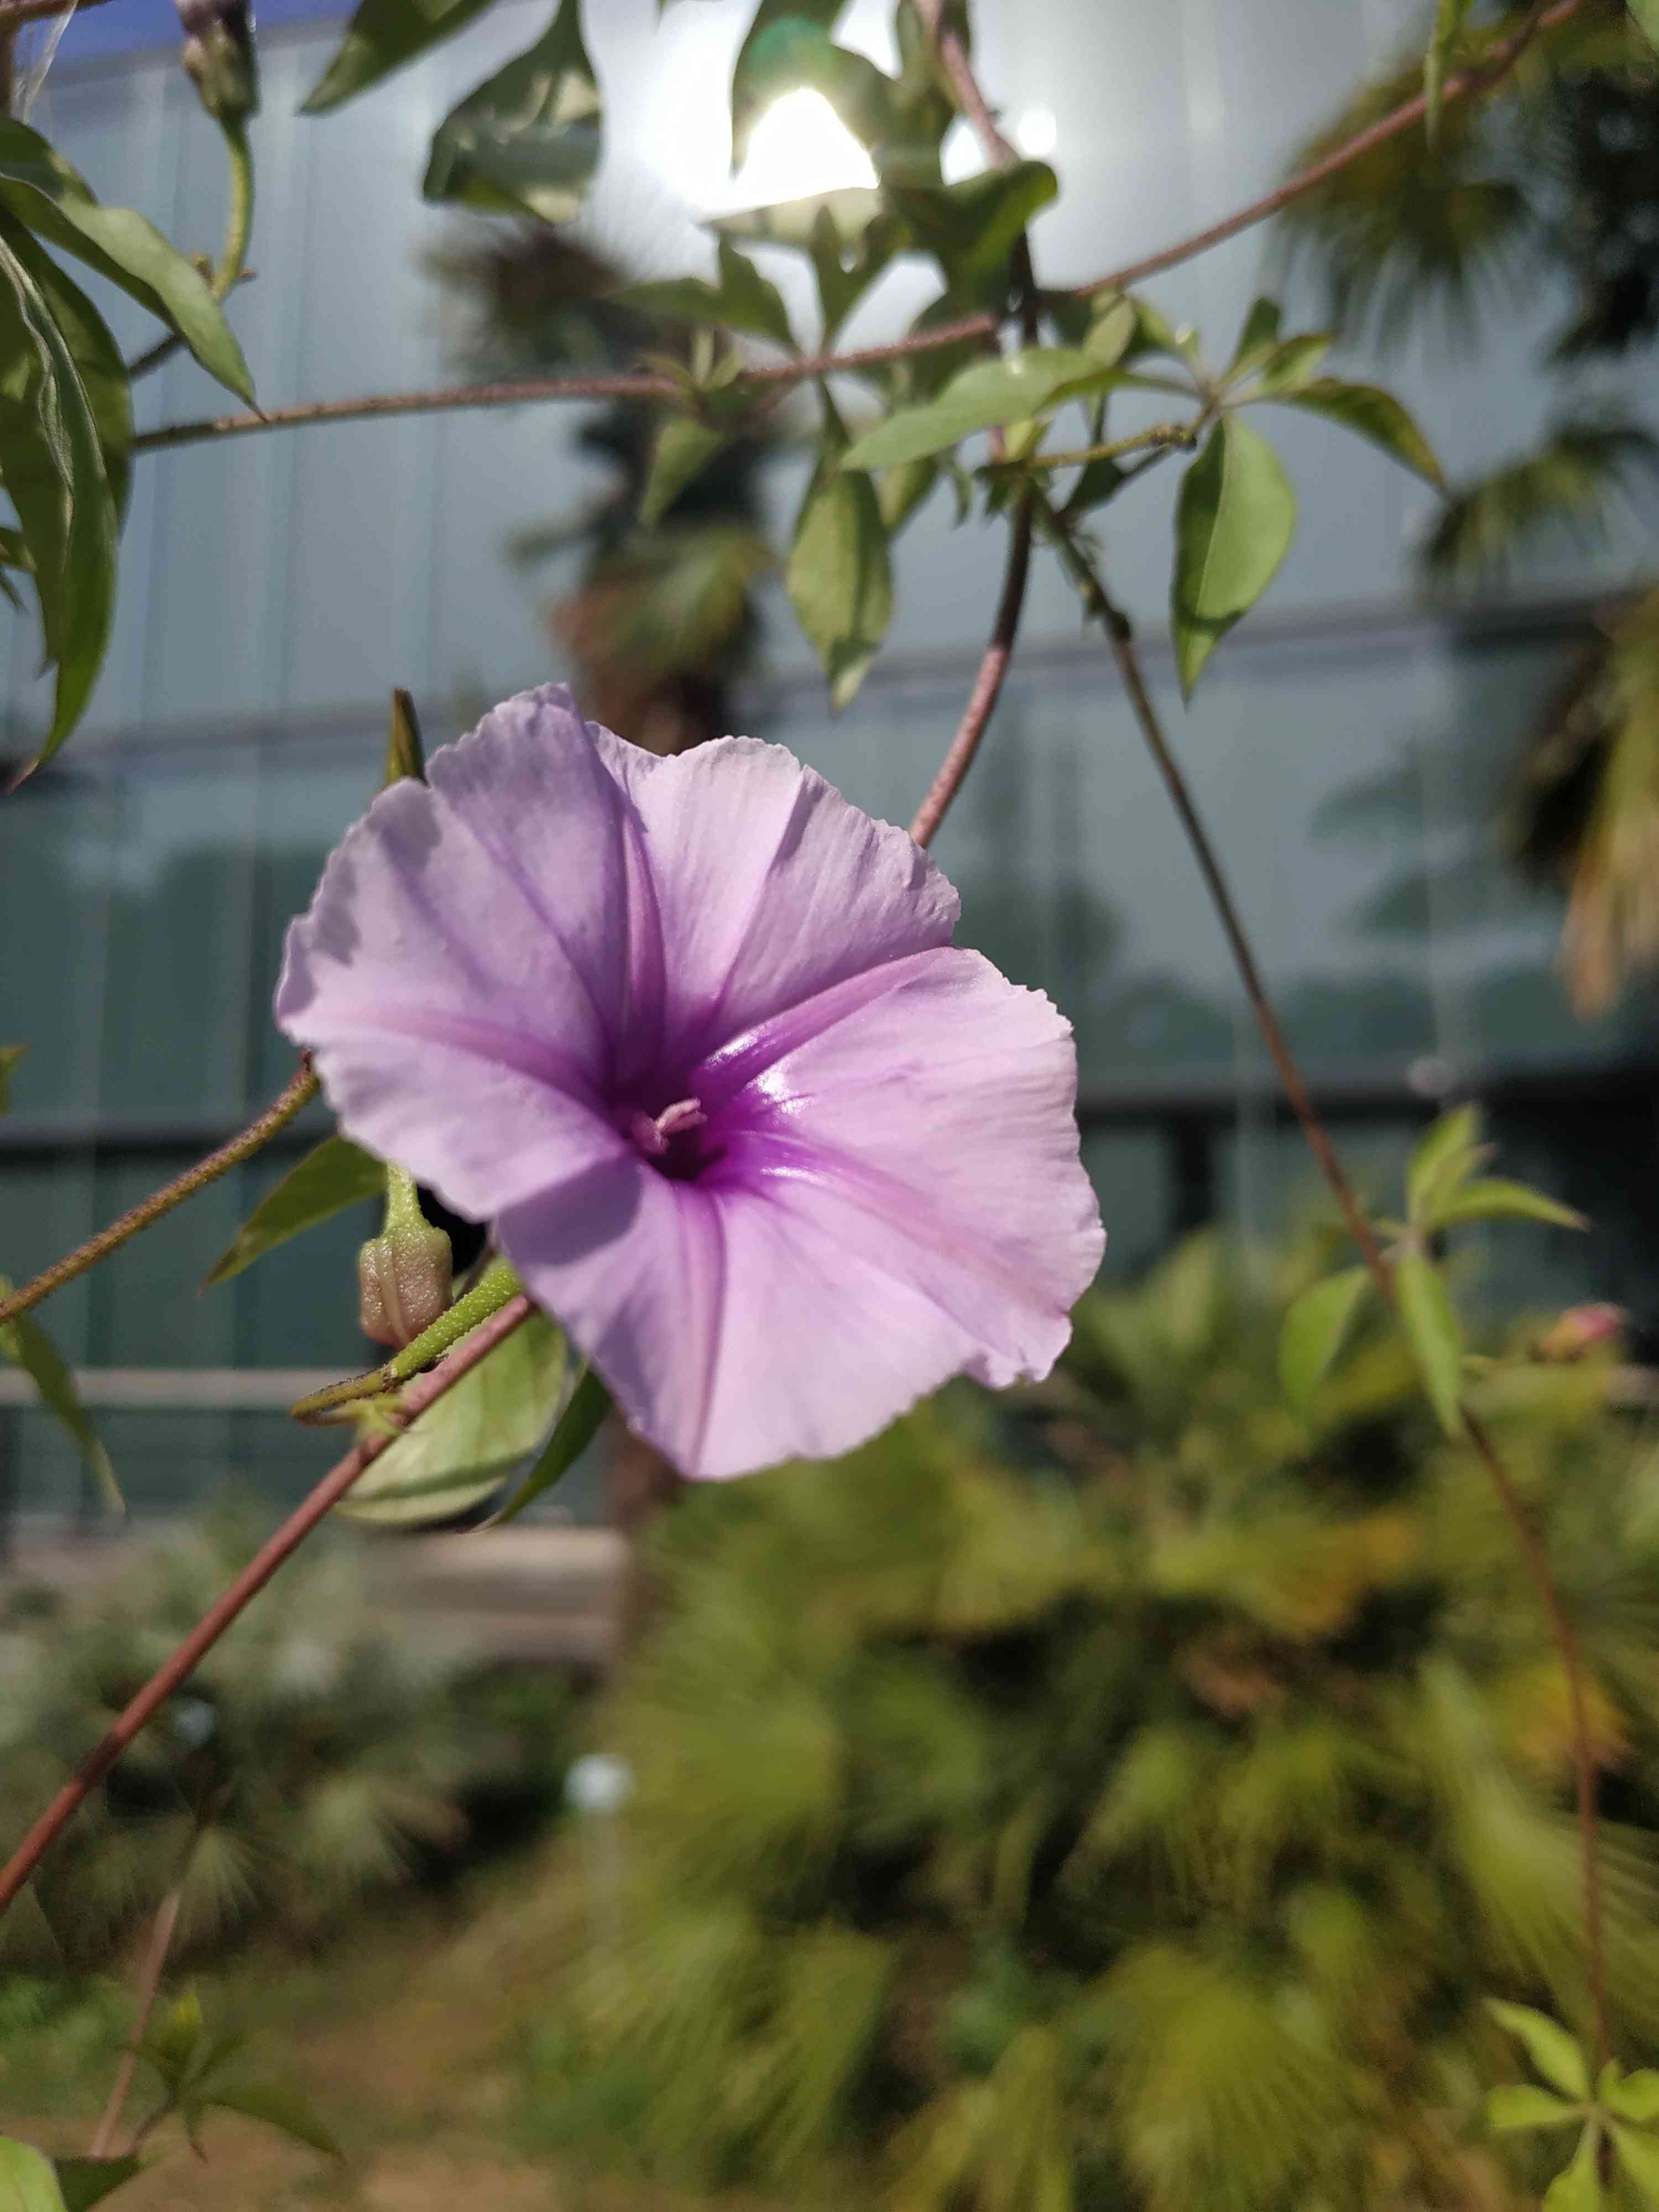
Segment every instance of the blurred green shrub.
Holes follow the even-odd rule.
[[[168,1888],[183,1883],[173,1956],[188,1963],[257,1930],[309,1945],[368,1900],[410,1884],[444,1879],[480,1855],[533,1831],[554,1811],[570,1748],[572,1691],[558,1675],[484,1673],[421,1644],[418,1628],[374,1618],[350,1554],[322,1547],[280,1575],[115,1766],[0,1930],[0,2022],[48,1969],[84,1974],[118,1964]],[[258,1531],[236,1514],[216,1518],[91,1595],[17,1591],[0,1626],[0,1832],[9,1838],[79,1764],[119,1710],[252,1553]]]
[[[614,1913],[595,1912],[588,1948],[531,2058],[539,2130],[551,2141],[618,2134],[646,2167],[708,2183],[751,2175],[790,2194],[872,2201],[873,2160],[902,2212],[1303,2212],[1530,2203],[1526,2158],[1484,2136],[1479,2098],[1515,2061],[1480,2006],[1487,1994],[1533,1997],[1573,2021],[1584,2008],[1565,1687],[1508,1529],[1478,1468],[1431,1436],[1399,1347],[1363,1336],[1300,1420],[1272,1389],[1277,1316],[1312,1268],[1311,1251],[1263,1276],[1206,1237],[1180,1249],[1140,1289],[1087,1301],[1063,1372],[1007,1417],[972,1392],[946,1396],[840,1466],[792,1470],[693,1497],[659,1539],[668,1608],[613,1700],[607,1739],[635,1767]],[[1607,1408],[1609,1356],[1556,1365],[1518,1342],[1474,1389],[1546,1533],[1592,1668],[1616,2005],[1632,2047],[1659,2029],[1659,1487],[1642,1425]]]

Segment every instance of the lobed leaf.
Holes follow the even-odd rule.
[[[1371,1279],[1364,1266],[1353,1267],[1314,1284],[1294,1302],[1284,1318],[1279,1342],[1279,1372],[1285,1396],[1296,1411],[1304,1412],[1339,1352]]]
[[[1439,1273],[1433,1263],[1420,1252],[1407,1251],[1395,1262],[1393,1277],[1402,1328],[1433,1408],[1448,1436],[1462,1435],[1465,1425],[1460,1405],[1463,1346],[1461,1328]]]
[[[727,238],[718,239],[718,282],[690,276],[646,282],[623,288],[615,295],[620,301],[652,312],[707,327],[742,331],[793,349],[793,337],[781,293]]]
[[[301,105],[301,113],[321,114],[338,106],[461,31],[491,4],[491,0],[361,0],[338,46],[324,72]]]
[[[251,404],[255,397],[251,375],[237,339],[204,276],[147,219],[131,210],[103,206],[76,170],[39,134],[15,118],[0,118],[0,204],[31,232],[87,263],[172,329],[208,374]]]
[[[385,1165],[337,1133],[321,1140],[265,1194],[204,1280],[204,1289],[229,1281],[271,1250],[356,1204],[385,1194]]]
[[[1289,374],[1249,397],[1279,404],[1297,406],[1334,422],[1375,444],[1391,457],[1443,491],[1446,482],[1436,455],[1407,409],[1393,395],[1378,387],[1329,378],[1297,381],[1297,362],[1290,362]],[[1291,342],[1293,345],[1316,346],[1322,356],[1331,341],[1322,337]]]
[[[1270,446],[1235,416],[1224,415],[1182,478],[1177,505],[1171,615],[1182,692],[1188,698],[1216,644],[1259,599],[1282,563],[1293,534],[1297,511],[1296,495]]]
[[[599,89],[582,39],[580,0],[561,0],[552,21],[538,40],[472,90],[445,118],[434,136],[422,191],[427,201],[453,204],[486,213],[525,214],[555,225],[572,221],[584,204],[602,153],[602,103]]]

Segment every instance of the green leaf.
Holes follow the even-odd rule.
[[[1607,2083],[1601,2093],[1601,2100],[1609,2110],[1623,2119],[1645,2124],[1659,2119],[1659,2073],[1650,2069],[1638,2069],[1619,2080]]]
[[[10,216],[0,211],[0,476],[15,507],[35,575],[48,659],[58,665],[53,719],[34,766],[50,758],[75,726],[95,682],[107,643],[116,584],[117,519],[95,418],[72,356],[39,278],[43,266],[54,285],[64,281],[33,239]]]
[[[317,115],[335,108],[462,30],[491,4],[491,0],[361,0],[342,40],[322,76],[302,103],[301,112]]]
[[[11,1079],[16,1067],[30,1049],[27,1045],[0,1046],[0,1115],[9,1110]]]
[[[938,260],[959,300],[958,313],[975,300],[988,301],[1006,293],[1010,260],[1015,244],[1037,213],[1058,196],[1059,181],[1053,169],[1042,161],[1024,161],[949,185],[902,187],[889,179],[889,198],[915,245]]]
[[[204,276],[146,218],[131,210],[102,206],[80,176],[42,137],[19,121],[0,118],[0,204],[42,240],[77,257],[128,294],[175,333],[208,374],[251,404],[254,396],[252,379],[239,343]]]
[[[1098,307],[1083,343],[1083,349],[1099,368],[1114,368],[1122,360],[1134,339],[1139,327],[1139,319],[1134,302],[1120,295]]]
[[[131,380],[125,361],[111,331],[90,301],[49,256],[38,251],[28,264],[81,378],[99,440],[118,529],[125,514],[131,472],[131,447],[133,433]]]
[[[1283,385],[1249,396],[1272,403],[1293,405],[1318,415],[1370,441],[1396,460],[1442,490],[1446,484],[1437,458],[1407,410],[1393,395],[1377,387],[1328,378]]]
[[[1611,2130],[1618,2158],[1649,2204],[1659,2205],[1659,2140],[1626,2125],[1614,2123]]]
[[[1275,347],[1279,338],[1283,313],[1278,301],[1263,295],[1254,301],[1245,318],[1233,356],[1225,373],[1225,380],[1230,382],[1240,377]]]
[[[1236,417],[1228,415],[1217,422],[1200,454],[1182,477],[1177,506],[1171,611],[1179,675],[1184,696],[1189,696],[1216,644],[1259,599],[1281,565],[1293,535],[1297,509],[1296,495],[1273,448]]]
[[[1271,348],[1257,364],[1249,398],[1251,401],[1280,396],[1306,385],[1334,343],[1330,332],[1306,333],[1286,340]]]
[[[1486,2123],[1494,2132],[1505,2133],[1557,2126],[1582,2120],[1582,2106],[1568,2103],[1532,2083],[1499,2086],[1488,2093],[1486,2104]]]
[[[838,713],[849,703],[886,635],[893,611],[890,549],[875,488],[867,474],[845,471],[831,465],[817,475],[803,501],[786,568],[786,586],[801,627],[817,651],[828,681],[832,705]]]
[[[1576,2040],[1557,2021],[1534,2008],[1495,1999],[1487,1999],[1486,2008],[1498,2023],[1521,2043],[1534,2070],[1565,2097],[1580,2101],[1588,2101],[1592,2092],[1589,2064]]]
[[[673,502],[730,439],[730,432],[681,415],[666,416],[659,428],[639,512],[640,523],[646,528],[653,528]]]
[[[109,1457],[82,1402],[71,1371],[45,1329],[26,1314],[0,1326],[0,1354],[27,1373],[42,1402],[74,1441],[108,1509],[119,1513],[125,1506]],[[8,1295],[12,1286],[6,1278],[0,1275],[0,1297]]]
[[[204,1289],[228,1282],[271,1250],[357,1203],[385,1194],[385,1165],[340,1135],[331,1135],[317,1145],[265,1194],[204,1280]]]
[[[754,127],[765,110],[785,94],[805,88],[818,91],[828,101],[852,134],[876,156],[878,169],[884,155],[898,150],[899,131],[893,81],[864,55],[835,45],[829,30],[841,8],[824,0],[796,0],[781,7],[763,0],[735,62],[731,95],[733,167],[742,166]]]
[[[884,471],[878,483],[878,496],[882,521],[890,540],[895,538],[933,489],[939,477],[940,462],[930,455]]]
[[[1030,419],[1078,393],[1105,384],[1110,373],[1081,349],[1029,349],[1000,360],[976,363],[955,375],[934,401],[896,413],[856,441],[842,459],[844,469],[866,470],[898,465],[939,453],[977,432]]]
[[[335,2136],[301,2096],[288,2087],[256,2081],[216,2082],[199,2098],[200,2106],[233,2112],[264,2123],[285,2135],[329,2156],[342,2160],[345,2154]]]
[[[1279,1343],[1279,1370],[1285,1400],[1298,1412],[1305,1411],[1340,1350],[1370,1279],[1368,1269],[1359,1265],[1315,1283],[1293,1303],[1284,1318]]]
[[[89,2212],[89,2209],[130,2179],[135,2179],[143,2170],[141,2160],[134,2155],[106,2158],[78,2157],[60,2158],[54,2161],[56,2176],[67,2212]]]
[[[716,283],[693,276],[648,282],[622,288],[614,296],[619,301],[644,310],[710,328],[738,331],[769,340],[787,349],[793,349],[793,337],[781,294],[726,237],[718,242],[719,271]]]
[[[52,2162],[33,2146],[0,2136],[0,2212],[66,2212],[65,2203]]]
[[[162,2011],[139,2047],[170,2092],[176,2092],[192,2073],[202,2051],[204,2026],[199,1996],[192,1984]]]
[[[1586,1217],[1570,1207],[1520,1183],[1503,1178],[1484,1178],[1470,1183],[1425,1215],[1425,1224],[1431,1230],[1487,1218],[1527,1218],[1582,1231],[1589,1226]]]
[[[1449,1197],[1472,1170],[1480,1150],[1480,1117],[1479,1107],[1470,1103],[1439,1115],[1413,1151],[1406,1170],[1406,1191],[1408,1218],[1414,1224],[1422,1224],[1429,1207]]]
[[[1437,0],[1436,22],[1426,52],[1424,64],[1425,133],[1427,144],[1432,149],[1437,142],[1442,106],[1442,91],[1447,60],[1471,8],[1472,0]]]
[[[1604,2201],[1598,2168],[1598,2130],[1593,2123],[1585,2126],[1571,2165],[1551,2182],[1542,2198],[1543,2212],[1600,2212]]]
[[[1462,1437],[1465,1427],[1459,1401],[1462,1385],[1462,1340],[1461,1328],[1441,1278],[1434,1264],[1420,1253],[1407,1251],[1395,1261],[1393,1276],[1402,1328],[1436,1413],[1449,1437]]]
[[[556,226],[573,220],[584,204],[602,152],[602,100],[581,33],[580,0],[561,0],[553,21],[536,42],[473,89],[446,118],[434,136],[422,193],[428,201],[460,204],[478,211],[526,214]]]
[[[1629,0],[1629,9],[1632,19],[1655,49],[1659,52],[1659,0]]]
[[[378,1523],[413,1525],[454,1517],[472,1509],[501,1486],[547,1434],[566,1387],[568,1355],[560,1331],[543,1316],[535,1314],[485,1358],[378,1458],[337,1510],[349,1518]]]
[[[532,1501],[561,1480],[592,1441],[612,1403],[611,1394],[596,1372],[585,1369],[538,1461],[507,1503],[491,1518],[491,1525],[500,1525],[515,1519]]]

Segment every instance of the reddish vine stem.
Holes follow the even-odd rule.
[[[163,1704],[181,1686],[259,1590],[391,1443],[529,1317],[534,1309],[528,1297],[514,1298],[465,1339],[435,1368],[406,1386],[386,1431],[366,1437],[337,1464],[233,1581],[173,1654],[134,1697],[73,1778],[55,1796],[0,1873],[0,1913],[10,1904],[70,1819]]]
[[[910,836],[920,847],[927,847],[970,769],[1000,694],[1014,646],[1028,580],[1032,536],[1030,500],[1022,498],[1014,519],[1006,569],[994,625],[957,732],[910,827]]]
[[[631,398],[673,401],[685,395],[670,378],[641,373],[490,382],[360,397],[162,425],[132,440],[135,453],[269,430],[376,417],[588,398]],[[1419,94],[1274,189],[1231,214],[1220,222],[1054,297],[1088,297],[1123,288],[1168,270],[1265,221],[1364,155],[1421,121],[1426,103]],[[885,364],[969,339],[995,337],[1001,318],[988,312],[960,319],[883,345],[799,357],[744,369],[735,381],[748,387],[791,384]],[[1555,28],[1590,5],[1593,0],[1558,0],[1534,14],[1480,65],[1451,75],[1442,88],[1442,108],[1496,86],[1535,37]],[[1000,143],[1006,146],[981,96],[978,106]],[[954,82],[946,35],[940,53]]]
[[[1398,1309],[1391,1269],[1318,1115],[1264,983],[1224,869],[1146,688],[1128,620],[1111,599],[1069,532],[1044,501],[1037,513],[1107,639],[1138,724],[1183,829],[1234,958],[1248,1002],[1303,1133],[1367,1267],[1391,1313]],[[1484,1424],[1466,1407],[1462,1409],[1468,1440],[1487,1475],[1517,1542],[1565,1675],[1568,1690],[1584,1912],[1585,1968],[1598,2071],[1611,2055],[1611,2031],[1606,1978],[1603,1887],[1597,1839],[1595,1761],[1591,1745],[1582,1649],[1540,1532]]]
[[[256,1152],[292,1120],[318,1092],[318,1081],[306,1054],[297,1072],[276,1099],[243,1131],[17,1290],[0,1300],[0,1327],[26,1312],[83,1273],[177,1206]]]
[[[137,2008],[129,2043],[125,2049],[104,2110],[88,2148],[88,2156],[95,2160],[109,2155],[131,2087],[142,2045],[155,2004],[182,1902],[182,1878],[165,1895],[155,1917],[139,1981]]]

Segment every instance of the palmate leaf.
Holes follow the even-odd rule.
[[[1177,507],[1176,555],[1171,591],[1171,618],[1182,692],[1188,699],[1217,643],[1259,599],[1282,563],[1294,533],[1297,497],[1275,453],[1260,436],[1234,416],[1224,416],[1213,428],[1204,447],[1182,477]]]
[[[255,395],[242,350],[205,278],[147,219],[131,210],[103,206],[76,171],[39,134],[15,119],[0,118],[0,205],[41,239],[84,261],[171,328],[207,373],[250,404]]]
[[[1589,2065],[1576,2040],[1557,2021],[1533,2008],[1489,1998],[1486,2009],[1503,2028],[1520,2042],[1535,2071],[1564,2097],[1583,2102],[1592,2094]]]
[[[434,134],[422,193],[428,201],[455,203],[480,211],[526,214],[554,225],[568,222],[581,210],[603,150],[600,92],[582,39],[580,0],[561,0],[553,21],[539,40],[478,86],[451,112]]]
[[[31,235],[10,216],[0,212],[0,478],[15,507],[34,574],[48,657],[58,671],[52,720],[34,766],[50,758],[74,727],[96,681],[107,643],[116,584],[117,517],[96,419],[64,332],[52,313],[45,288],[64,283]]]

